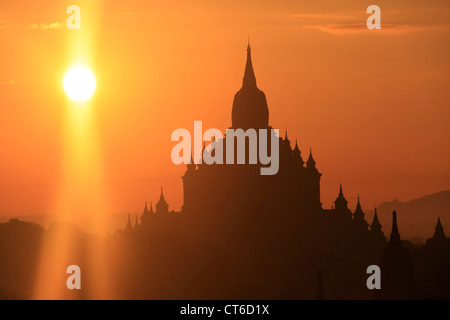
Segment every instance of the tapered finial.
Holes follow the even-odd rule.
[[[252,63],[251,54],[251,49],[249,40],[248,39],[247,54],[247,60],[244,74],[243,83],[243,88],[252,88],[256,87],[256,79]]]
[[[390,238],[390,243],[393,244],[401,243],[400,240],[400,235],[398,230],[397,219],[397,214],[395,210],[394,210],[392,215],[393,217],[392,228]]]

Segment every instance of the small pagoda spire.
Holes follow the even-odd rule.
[[[374,215],[373,220],[371,226],[371,227],[373,230],[373,226],[376,225],[381,227],[381,225],[378,218],[377,212],[377,208],[375,206],[374,211]]]
[[[368,228],[368,224],[365,221],[364,217],[365,215],[363,211],[360,202],[360,198],[358,194],[356,209],[354,213],[354,220],[359,222],[360,223],[364,223],[365,228],[365,230],[367,226]]]
[[[356,211],[362,211],[361,205],[360,202],[360,198],[358,194],[357,200]]]
[[[312,152],[312,148],[310,148],[310,152],[309,157],[307,161],[307,167],[310,168],[315,168],[316,163],[313,157]]]
[[[383,232],[382,231],[382,226],[378,218],[377,209],[375,206],[374,210],[374,214],[372,222],[370,226],[370,230],[371,234],[384,243],[386,239],[386,238]]]
[[[446,239],[445,233],[444,232],[443,227],[440,220],[440,217],[438,217],[438,220],[435,228],[435,232],[433,238],[433,239],[440,240]]]
[[[294,151],[293,149],[293,154],[294,158],[298,160],[301,166],[303,167],[304,163],[304,162],[301,156],[301,152],[298,146],[298,143],[296,138],[295,144]]]
[[[162,214],[168,213],[169,206],[167,202],[164,197],[163,190],[162,186],[161,188],[161,192],[160,199],[157,203],[156,206],[156,214],[159,214],[164,213]]]
[[[290,141],[288,137],[287,130],[285,132],[285,136],[283,140],[283,143],[287,146],[288,146],[290,151],[292,151],[290,144]]]
[[[399,244],[401,243],[400,236],[398,229],[397,222],[397,214],[395,210],[394,209],[392,216],[393,216],[392,229],[390,237],[390,243],[393,244]]]
[[[338,196],[334,202],[335,206],[335,210],[336,210],[342,213],[343,212],[349,212],[351,218],[351,213],[349,209],[348,208],[348,202],[345,198],[342,189],[342,184],[340,184],[340,187]]]

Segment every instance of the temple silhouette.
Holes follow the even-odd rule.
[[[277,174],[269,176],[260,176],[261,163],[251,164],[209,164],[201,163],[196,165],[191,159],[182,178],[183,186],[183,205],[180,212],[170,211],[161,187],[161,195],[154,212],[152,203],[149,210],[146,202],[140,225],[136,220],[136,229],[147,230],[151,229],[156,225],[165,229],[175,228],[175,224],[182,224],[187,220],[191,224],[206,226],[198,231],[208,237],[209,241],[222,245],[231,244],[226,234],[233,234],[233,239],[247,238],[249,230],[256,236],[264,237],[265,231],[286,230],[286,234],[295,233],[306,226],[323,225],[333,225],[342,237],[356,237],[384,245],[386,241],[376,214],[370,227],[366,220],[359,198],[354,212],[349,207],[341,186],[332,209],[323,209],[320,197],[320,182],[321,176],[311,150],[305,163],[297,139],[293,148],[286,131],[284,137],[279,137],[279,170]],[[269,110],[264,92],[258,88],[252,61],[250,44],[247,45],[247,57],[241,89],[235,94],[232,107],[232,129],[256,129],[259,140],[259,129],[267,129],[270,136]],[[246,139],[246,158],[248,159],[248,151],[249,137]],[[225,135],[223,143],[225,146],[227,137]],[[214,234],[209,234],[208,230],[214,230]],[[222,157],[226,159],[226,149]],[[132,227],[129,220],[128,231]],[[268,151],[272,147],[268,144]],[[217,143],[215,139],[212,144]]]
[[[328,284],[327,291],[331,296],[342,297],[340,290],[341,282],[350,282],[345,298],[408,299],[418,298],[409,251],[403,246],[398,230],[395,211],[389,243],[379,221],[376,208],[372,222],[368,224],[359,197],[355,210],[350,209],[341,184],[333,208],[323,208],[320,198],[320,180],[322,175],[319,171],[311,149],[305,163],[296,138],[293,149],[286,130],[284,137],[279,137],[279,172],[271,176],[259,175],[262,163],[250,164],[195,164],[192,157],[182,178],[183,188],[183,205],[180,211],[170,211],[162,189],[154,211],[152,202],[149,209],[146,201],[140,224],[137,217],[133,227],[130,216],[124,234],[141,237],[162,232],[213,246],[231,260],[239,261],[240,268],[231,267],[232,274],[249,282],[248,286],[230,289],[230,283],[222,283],[222,290],[234,297],[288,298],[299,297],[307,298],[312,296],[298,294],[299,288],[308,288],[311,293],[317,288],[317,299],[324,299],[325,291],[322,279],[322,269],[332,279]],[[270,135],[269,110],[264,92],[258,88],[249,43],[242,87],[234,96],[232,108],[232,129],[268,129]],[[366,268],[373,263],[382,267],[382,289],[374,293],[365,288]],[[448,243],[439,220],[435,235],[423,249],[439,243],[448,250]],[[260,278],[273,280],[268,283],[260,284],[254,283]],[[318,269],[319,273],[318,285],[313,279]],[[216,266],[218,271],[225,266]],[[247,151],[249,140],[245,140]],[[356,294],[364,290],[364,295]],[[226,144],[226,135],[222,142]]]
[[[422,245],[417,245],[401,238],[402,223],[406,218],[401,212],[392,214],[392,225],[384,228],[380,223],[376,207],[372,221],[368,223],[362,202],[358,196],[356,208],[349,208],[342,184],[336,187],[336,199],[332,208],[323,208],[320,197],[320,180],[322,175],[310,149],[307,159],[303,157],[298,141],[291,143],[286,132],[279,140],[279,172],[274,175],[260,175],[260,168],[265,164],[196,164],[191,160],[180,182],[183,183],[183,205],[180,211],[171,210],[162,187],[159,199],[154,203],[145,202],[142,216],[129,214],[125,228],[103,237],[87,234],[74,224],[59,222],[46,229],[38,225],[13,219],[0,225],[0,299],[31,299],[36,288],[36,267],[52,270],[60,270],[63,275],[68,265],[78,265],[82,271],[82,290],[70,291],[60,282],[62,296],[44,295],[37,298],[52,299],[253,299],[450,299],[450,243],[438,217],[433,236]],[[248,45],[242,88],[235,95],[232,108],[231,129],[270,129],[269,110],[265,94],[258,88],[251,57],[251,49]],[[366,285],[367,269],[371,264],[381,267],[381,289],[369,290]],[[61,235],[66,235],[68,248],[63,257],[58,256]],[[384,234],[390,230],[389,240]]]

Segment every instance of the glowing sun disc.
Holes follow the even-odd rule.
[[[95,91],[96,87],[96,81],[95,77],[93,73],[88,67],[82,66],[71,66],[66,72],[64,76],[63,83],[64,90],[68,97],[73,100],[78,102],[82,102],[87,100],[92,97]]]

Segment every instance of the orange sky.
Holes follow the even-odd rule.
[[[202,120],[204,129],[213,127],[224,130],[231,125],[231,108],[234,94],[241,86],[246,54],[247,36],[251,38],[253,63],[259,88],[267,94],[271,126],[287,132],[292,143],[297,137],[305,160],[310,146],[322,174],[322,203],[328,209],[337,195],[340,182],[352,209],[359,193],[364,210],[392,198],[406,200],[449,188],[450,169],[449,165],[450,73],[450,3],[446,1],[290,1],[199,1],[128,1],[0,0],[0,215],[23,215],[51,213],[58,190],[63,170],[67,100],[62,88],[62,76],[71,63],[71,41],[81,33],[95,35],[89,47],[92,54],[91,66],[97,78],[97,91],[90,104],[97,134],[99,161],[102,171],[102,183],[111,212],[141,211],[145,200],[157,200],[161,184],[172,209],[178,210],[182,202],[182,176],[185,167],[172,165],[170,153],[174,143],[170,141],[171,132],[180,127],[193,131],[193,120]],[[66,9],[70,4],[79,4],[82,11],[82,31],[70,31],[65,27]],[[366,9],[371,3],[381,6],[382,30],[365,29]]]

